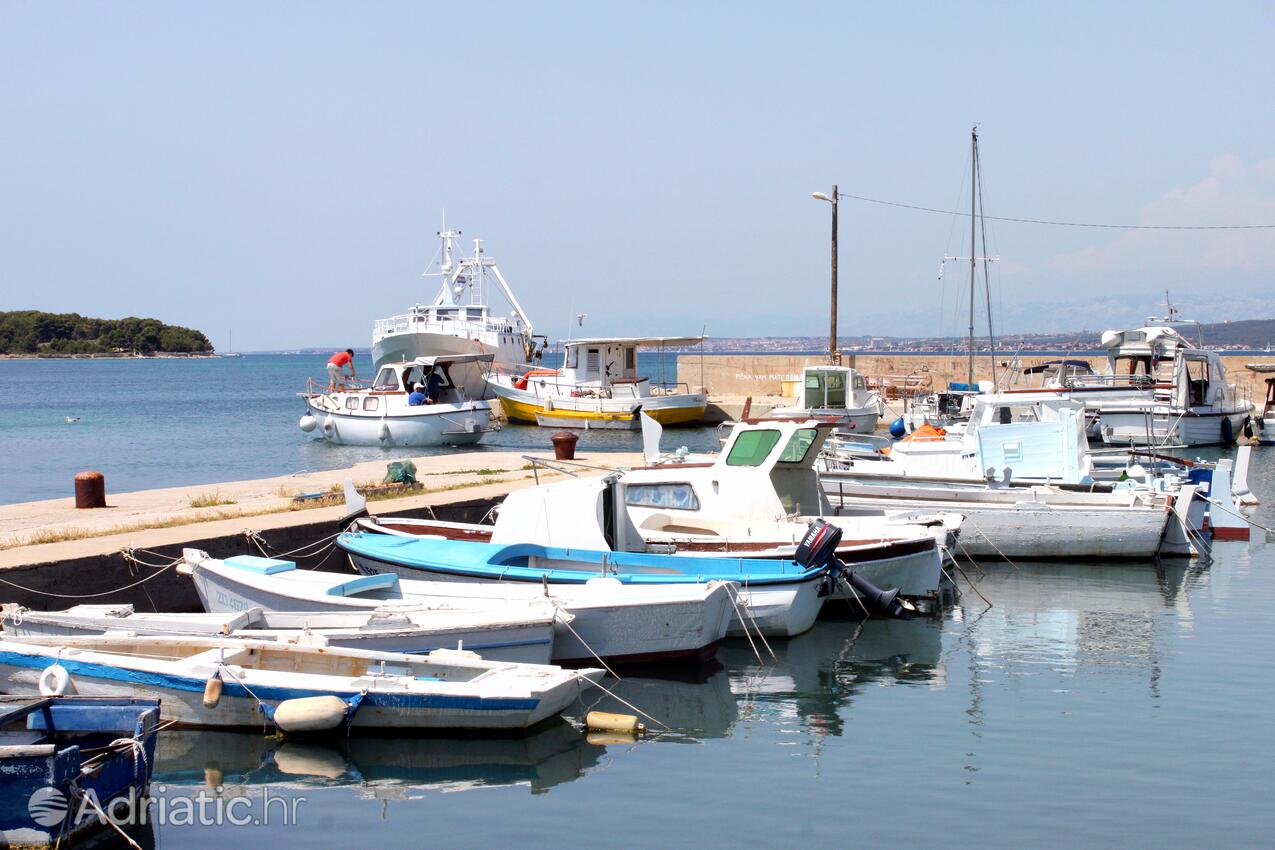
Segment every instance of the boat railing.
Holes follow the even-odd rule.
[[[328,388],[329,384],[322,380],[317,380],[312,377],[307,377],[305,396],[309,397],[329,394]],[[338,383],[337,391],[350,390],[364,390],[372,388],[372,381],[365,379],[356,379],[346,378]]]
[[[523,459],[531,465],[536,484],[540,484],[538,474],[540,469],[566,475],[573,478],[580,477],[580,470],[599,471],[605,474],[617,473],[617,469],[573,461],[569,461],[524,455]]]
[[[1139,374],[1133,375],[1087,374],[1089,375],[1073,375],[1064,377],[1061,381],[1062,386],[1073,389],[1081,389],[1093,387],[1113,388],[1122,387],[1138,390],[1147,390],[1155,388],[1157,384],[1161,383],[1162,379],[1152,376]]]
[[[488,317],[472,317],[458,316],[443,318],[430,318],[410,313],[374,321],[373,335],[377,338],[392,334],[415,332],[435,333],[472,338],[491,331],[495,325],[506,326],[506,322]]]
[[[557,397],[597,398],[604,399],[645,398],[636,387],[644,382],[650,390],[649,396],[667,396],[692,393],[687,382],[657,382],[645,377],[617,380],[606,386],[596,383],[576,383],[561,380],[549,375],[531,376],[529,372],[539,368],[534,366],[532,370],[507,372],[515,387],[530,393],[537,398],[552,396]],[[524,376],[528,378],[525,387],[520,388],[516,385]]]

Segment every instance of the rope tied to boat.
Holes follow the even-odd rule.
[[[96,593],[84,594],[68,594],[43,591],[21,585],[4,578],[0,578],[0,583],[30,594],[46,597],[66,599],[88,599],[106,597],[139,586],[161,575],[181,562],[179,559],[168,565],[156,568],[157,571],[139,580],[114,589]]]
[[[1241,520],[1248,524],[1265,532],[1268,534],[1275,535],[1275,529],[1270,528],[1254,521],[1248,517],[1224,504],[1209,497],[1201,494],[1197,491],[1196,496],[1204,501]]]
[[[570,624],[571,615],[555,603],[554,608],[554,621],[563,625],[585,648],[596,661],[614,678],[618,681],[622,681],[622,679],[583,638]],[[559,614],[567,614],[566,618],[560,617]]]
[[[597,687],[622,704],[654,723],[666,730],[673,731],[671,727],[626,700],[600,683],[587,679],[581,674],[577,672],[576,674],[577,679]]]

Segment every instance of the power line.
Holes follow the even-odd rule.
[[[1179,231],[1184,230],[1242,230],[1275,229],[1275,224],[1235,225],[1136,225],[1071,222],[997,216],[982,216],[988,220],[1057,226],[1110,229]],[[865,197],[846,193],[838,193],[839,197],[876,204],[946,215],[969,217],[970,213],[950,210],[946,210]]]

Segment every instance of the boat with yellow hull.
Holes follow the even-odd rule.
[[[639,413],[645,413],[664,426],[693,425],[703,421],[707,408],[707,396],[701,392],[691,392],[686,385],[653,383],[648,377],[636,374],[637,349],[643,345],[660,347],[698,343],[702,338],[646,337],[642,338],[592,339],[574,340],[564,343],[564,366],[560,369],[532,369],[521,375],[500,375],[489,379],[489,390],[498,398],[509,421],[551,427],[634,430],[641,428]]]

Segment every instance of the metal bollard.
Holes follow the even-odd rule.
[[[560,460],[573,460],[575,457],[575,450],[578,439],[578,434],[563,431],[552,435],[551,439],[554,449],[555,459]]]
[[[75,505],[77,509],[102,508],[106,507],[104,476],[100,471],[86,471],[76,474],[74,481],[75,495]]]

